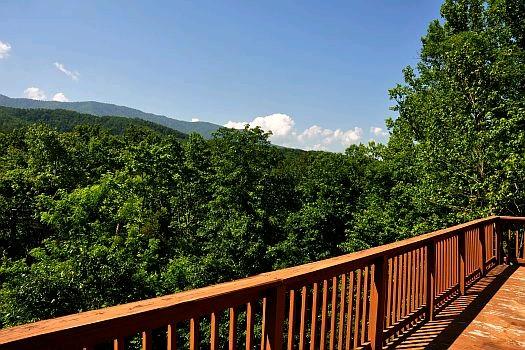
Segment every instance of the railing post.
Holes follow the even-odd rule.
[[[503,263],[503,242],[502,238],[503,224],[500,218],[499,217],[495,223],[496,246],[496,261],[498,265],[504,264]]]
[[[266,350],[281,350],[283,341],[283,326],[285,315],[285,295],[286,291],[284,285],[281,284],[272,289],[270,294],[267,298],[267,304],[266,311],[268,323],[266,329]]]
[[[519,264],[519,260],[521,259],[520,250],[520,241],[519,228],[516,224],[514,231],[515,248],[514,251],[515,251],[514,256],[514,262],[517,264]]]
[[[385,319],[386,294],[388,279],[388,260],[387,255],[376,260],[373,265],[373,277],[371,281],[370,309],[369,332],[372,350],[382,349],[383,341],[383,334]]]
[[[459,290],[461,295],[465,295],[465,266],[466,260],[465,262],[466,257],[465,236],[465,231],[460,231],[458,235],[458,254],[459,252],[458,261],[458,270]]]
[[[480,257],[481,261],[479,263],[479,267],[481,275],[483,277],[486,273],[486,269],[485,265],[486,261],[486,224],[481,224],[479,230],[479,237],[481,252]]]
[[[426,265],[427,263],[426,284],[426,303],[427,311],[426,318],[430,321],[434,320],[434,316],[435,286],[435,242],[431,240],[427,247],[427,258]]]

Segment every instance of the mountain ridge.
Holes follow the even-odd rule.
[[[181,132],[187,134],[194,132],[201,134],[204,138],[211,138],[213,132],[223,127],[222,126],[207,122],[192,122],[175,119],[162,115],[145,112],[141,110],[125,106],[95,101],[64,102],[52,101],[36,100],[25,98],[12,98],[0,93],[0,106],[15,108],[38,109],[50,109],[54,110],[59,109],[74,111],[75,112],[89,114],[101,117],[104,116],[117,116],[129,118],[137,118],[162,125]]]
[[[0,132],[10,132],[16,129],[34,124],[41,123],[45,124],[61,132],[67,132],[75,129],[75,127],[82,125],[97,125],[102,127],[113,134],[123,134],[129,127],[146,128],[163,135],[173,135],[181,140],[187,139],[187,135],[177,130],[155,123],[138,118],[130,118],[118,116],[96,116],[63,109],[55,109],[17,108],[0,106]]]

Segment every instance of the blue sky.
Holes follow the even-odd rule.
[[[420,39],[432,19],[438,18],[441,1],[432,0],[378,1],[147,1],[40,1],[0,0],[0,10],[3,14],[0,24],[0,93],[13,97],[29,96],[39,98],[76,101],[93,100],[124,105],[184,120],[198,119],[231,126],[244,122],[275,129],[274,142],[292,146],[341,150],[349,143],[385,138],[377,128],[384,128],[384,118],[394,115],[389,110],[388,90],[402,80],[401,68],[416,63],[421,44]]]

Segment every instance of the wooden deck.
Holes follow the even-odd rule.
[[[460,350],[481,349],[505,350],[510,349],[525,349],[525,267],[498,265],[484,277],[471,286],[464,295],[452,299],[437,312],[435,320],[417,326],[411,331],[390,343],[388,349],[456,349]]]

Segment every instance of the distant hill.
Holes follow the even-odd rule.
[[[84,113],[96,116],[119,116],[129,118],[137,118],[159,124],[179,131],[185,134],[193,132],[199,133],[206,138],[211,138],[211,134],[222,127],[216,124],[205,122],[193,122],[183,121],[156,114],[148,113],[135,109],[123,106],[92,101],[78,102],[67,102],[45,101],[35,100],[23,98],[13,98],[0,94],[0,106],[31,109],[61,109]]]
[[[148,128],[165,135],[174,135],[181,139],[186,139],[187,135],[171,128],[137,118],[133,118],[110,116],[97,116],[79,113],[72,111],[60,109],[23,109],[0,106],[0,132],[8,132],[20,127],[36,123],[43,123],[51,126],[61,131],[69,131],[73,129],[78,125],[99,125],[107,129],[114,134],[121,134],[128,128],[133,126],[138,127]]]

